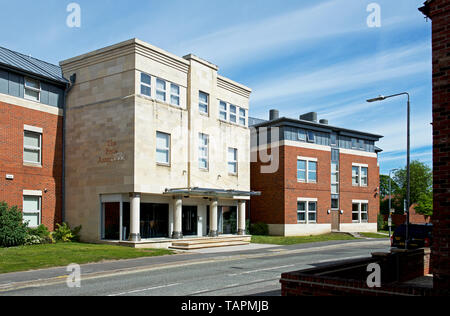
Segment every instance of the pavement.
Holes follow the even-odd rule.
[[[339,241],[292,245],[287,246],[252,244],[245,246],[214,248],[179,252],[173,255],[125,260],[111,261],[81,265],[81,288],[69,288],[66,283],[69,272],[63,267],[4,274],[0,274],[0,295],[110,295],[114,296],[131,295],[174,295],[178,296],[199,295],[260,295],[267,296],[280,294],[279,278],[281,273],[303,269],[335,261],[348,260],[370,256],[371,252],[389,251],[389,241],[384,239],[363,239],[365,240]]]

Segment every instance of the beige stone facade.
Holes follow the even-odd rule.
[[[117,226],[116,213],[111,209],[120,204],[118,235],[121,240],[137,237],[132,235],[148,228],[148,236],[154,234],[155,220],[165,225],[167,216],[167,236],[157,237],[171,237],[176,233],[183,233],[185,223],[184,206],[195,206],[196,226],[190,233],[199,236],[204,236],[215,228],[215,204],[220,212],[223,207],[231,207],[234,213],[245,212],[245,205],[250,189],[250,132],[248,126],[249,99],[251,92],[249,88],[218,75],[218,67],[193,55],[179,57],[136,39],[121,43],[61,62],[64,76],[68,78],[76,73],[76,81],[67,97],[66,130],[66,194],[65,219],[71,226],[82,225],[82,239],[86,241],[97,241],[116,234],[104,231]],[[168,163],[157,162],[157,132],[169,135]],[[207,135],[207,168],[199,168],[200,134]],[[222,192],[195,194],[174,194],[169,190],[205,188]],[[199,110],[200,92],[208,94],[207,114]],[[141,74],[151,78],[147,86],[149,93],[141,93]],[[242,233],[245,217],[236,215],[237,229]],[[221,118],[220,101],[227,105],[226,118]],[[160,100],[162,81],[165,86],[165,101]],[[142,211],[139,206],[147,203],[145,219],[141,218]],[[230,158],[230,149],[236,150],[236,159]],[[229,172],[230,162],[237,172]],[[224,190],[231,190],[229,194],[223,194]],[[178,102],[172,102],[173,95]],[[235,114],[235,122],[230,119]]]

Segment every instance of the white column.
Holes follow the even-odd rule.
[[[179,239],[183,238],[182,231],[182,197],[180,196],[176,196],[178,197],[174,197],[173,210],[173,215],[174,229],[172,234],[172,238],[175,239]]]
[[[212,237],[217,237],[218,235],[217,221],[218,221],[217,217],[218,207],[218,200],[216,199],[212,199],[210,205],[210,224],[209,222],[210,231],[209,236]]]
[[[240,200],[238,203],[238,235],[245,235],[246,231],[246,201],[244,200]]]
[[[139,193],[131,193],[130,196],[130,230],[129,241],[139,241],[141,240],[140,231],[140,203],[141,197]]]

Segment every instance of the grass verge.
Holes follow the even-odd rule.
[[[319,242],[339,240],[353,240],[358,239],[346,234],[336,233],[331,233],[327,234],[314,236],[288,237],[270,236],[252,236],[251,243],[263,244],[288,245],[298,244]]]
[[[390,237],[389,236],[384,234],[374,233],[367,232],[365,233],[363,232],[359,234],[362,236],[368,238],[379,238],[384,239],[382,238],[386,239]]]
[[[120,246],[96,244],[74,243],[59,243],[55,244],[51,244],[15,247],[11,248],[0,248],[0,273],[5,273],[38,269],[62,266],[66,266],[72,263],[80,264],[100,262],[106,260],[133,259],[135,258],[168,255],[173,254],[173,251],[164,249],[138,249]]]

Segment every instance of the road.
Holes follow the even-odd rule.
[[[175,261],[173,256],[169,256],[171,263],[137,267],[136,270],[115,270],[99,273],[84,274],[82,265],[81,288],[68,288],[65,275],[50,280],[36,280],[32,283],[10,283],[2,286],[0,277],[0,295],[17,296],[123,296],[249,296],[253,295],[268,296],[280,295],[280,287],[279,280],[281,273],[309,268],[335,261],[367,257],[373,252],[384,251],[389,251],[389,242],[385,240],[373,240],[362,242],[349,242],[334,244],[319,244],[307,246],[285,246],[264,248],[255,251],[207,252],[200,254],[181,254]]]

